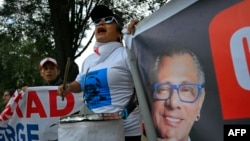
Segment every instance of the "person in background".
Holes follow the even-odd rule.
[[[59,77],[60,72],[58,64],[56,60],[56,59],[49,57],[45,57],[45,58],[41,60],[39,64],[40,74],[44,81],[44,84],[40,85],[43,86],[57,86],[61,84],[63,84],[63,80]],[[57,141],[58,139],[57,135],[58,123],[54,123],[50,126],[49,127],[47,131],[50,133],[47,133],[46,138],[47,138],[52,141]],[[28,87],[29,86],[23,86],[21,90],[25,91]],[[51,132],[51,128],[54,128],[53,132]]]
[[[43,84],[46,86],[55,86],[59,85],[63,83],[63,81],[59,76],[60,72],[57,61],[54,58],[48,57],[45,58],[40,61],[39,69],[40,67],[40,74],[42,78],[43,78],[45,83]]]
[[[13,94],[15,93],[16,89],[9,89],[5,90],[2,98],[4,106],[5,105],[9,102],[9,101]]]
[[[153,121],[155,128],[157,132],[157,137],[161,140],[186,141],[190,141],[189,134],[194,123],[200,119],[200,113],[203,103],[205,96],[205,90],[204,86],[205,82],[205,78],[204,73],[196,55],[192,52],[186,48],[178,46],[167,46],[162,50],[160,55],[157,58],[155,62],[155,67],[152,75],[153,77],[151,81],[153,88],[153,104],[152,113]]]
[[[40,74],[44,81],[44,85],[43,83],[42,86],[57,86],[63,83],[63,81],[59,76],[60,72],[57,61],[53,58],[49,57],[45,57],[47,58],[42,59],[39,64]],[[27,89],[28,86],[25,86],[20,89],[23,90]]]
[[[75,81],[68,83],[64,88],[62,84],[58,88],[58,94],[65,97],[68,92],[79,93],[83,91],[85,94],[87,89],[86,85],[90,79],[85,79],[91,76],[100,79],[99,95],[105,97],[105,99],[101,99],[98,101],[93,101],[86,99],[86,95],[83,96],[89,109],[95,113],[114,113],[125,109],[130,100],[133,96],[135,87],[130,70],[130,66],[126,50],[122,43],[123,36],[122,31],[123,27],[123,23],[121,19],[117,16],[107,7],[103,5],[97,5],[92,11],[90,15],[93,22],[95,26],[95,34],[96,42],[93,49],[94,52],[84,60],[81,71],[78,75]],[[125,138],[125,141],[141,141],[141,136],[142,132],[141,127],[141,123],[142,121],[140,112],[139,107],[136,107],[128,116],[123,122]],[[139,22],[135,19],[129,27],[128,34],[133,34],[134,30],[131,30],[131,26],[132,27]]]

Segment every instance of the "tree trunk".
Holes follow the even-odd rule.
[[[71,7],[69,1],[67,0],[49,0],[49,4],[51,12],[51,18],[54,29],[55,49],[55,50],[58,54],[57,53],[57,58],[61,72],[60,76],[63,80],[64,76],[65,68],[67,62],[67,58],[70,57],[71,63],[68,75],[68,77],[67,81],[70,82],[74,81],[79,71],[77,64],[74,61],[75,50],[73,49],[73,45],[74,33],[72,25],[75,25],[69,22],[69,12]],[[70,21],[73,22],[75,21]]]

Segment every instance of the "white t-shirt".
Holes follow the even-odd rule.
[[[76,81],[80,83],[81,88],[84,92],[84,98],[88,106],[93,112],[98,113],[111,113],[120,111],[125,109],[134,91],[134,84],[130,70],[129,63],[126,50],[121,43],[117,42],[109,42],[104,44],[98,43],[95,45],[101,45],[97,47],[99,54],[95,53],[92,54],[85,59],[83,63],[81,73],[77,76]],[[128,116],[124,121],[124,126],[125,136],[136,136],[141,135],[141,117],[140,112],[138,107],[132,112]]]

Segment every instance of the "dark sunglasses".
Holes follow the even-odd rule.
[[[116,23],[118,24],[118,23],[115,17],[111,16],[107,17],[98,19],[93,22],[95,26],[99,26],[101,21],[104,21],[105,24],[109,24],[113,22],[115,20]]]

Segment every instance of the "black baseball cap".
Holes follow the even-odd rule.
[[[114,14],[112,10],[111,10],[107,7],[104,5],[96,5],[98,6],[94,7],[90,14],[90,16],[93,22],[94,21],[98,19],[106,17],[111,16],[115,17],[118,22],[118,26],[121,27],[123,27],[123,23],[121,19],[122,18],[120,18],[116,15]]]

